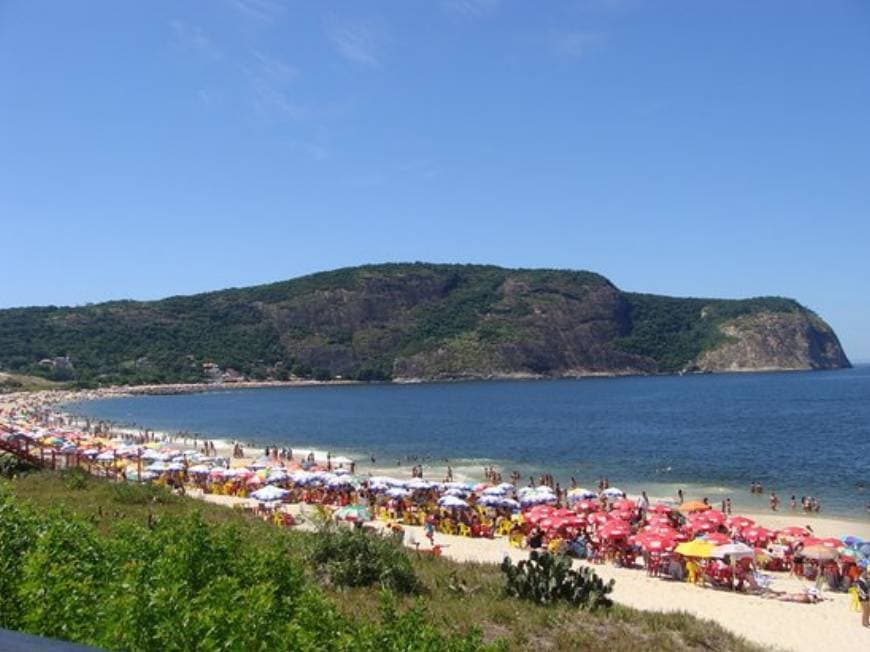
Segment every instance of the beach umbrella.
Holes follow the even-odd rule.
[[[350,505],[340,508],[334,513],[334,517],[339,520],[345,520],[366,521],[371,520],[371,514],[369,508],[363,505]]]
[[[610,498],[621,498],[625,496],[625,492],[615,487],[609,487],[601,492],[601,495]]]
[[[596,501],[588,499],[581,499],[574,505],[574,509],[578,511],[587,512],[593,512],[598,511],[600,506]]]
[[[467,497],[469,493],[467,490],[455,488],[449,488],[442,493],[442,496],[450,496],[463,498]]]
[[[269,502],[282,499],[289,493],[287,490],[276,487],[272,485],[268,485],[251,493],[250,497],[260,502]]]
[[[353,483],[350,477],[344,476],[335,476],[328,480],[326,484],[330,488],[344,488],[353,486]]]
[[[167,466],[165,462],[160,461],[156,461],[146,467],[147,470],[154,472],[161,473],[167,470]]]
[[[172,462],[166,466],[166,471],[173,472],[177,472],[184,471],[185,467],[182,463],[178,462]]]
[[[500,507],[508,508],[514,510],[519,510],[521,506],[519,502],[513,499],[507,498],[501,498],[499,504]]]
[[[833,538],[826,538],[824,539],[820,539],[818,544],[835,550],[838,550],[843,547],[843,543],[839,539]]]
[[[811,532],[804,527],[796,526],[788,526],[788,527],[781,529],[777,531],[777,535],[782,535],[787,537],[796,538],[808,537],[811,536]]]
[[[409,496],[411,492],[406,489],[399,487],[394,487],[386,490],[386,495],[393,498],[401,498]]]
[[[413,491],[424,490],[428,490],[438,486],[437,484],[420,478],[409,481],[406,485],[407,488]]]
[[[673,511],[672,507],[663,503],[658,503],[648,507],[647,510],[648,513],[659,514],[669,514]]]
[[[501,506],[504,499],[500,496],[494,495],[483,495],[477,500],[478,504],[485,506],[492,507],[496,507]]]
[[[473,492],[480,493],[487,489],[492,487],[491,483],[484,482],[476,484],[473,488]]]
[[[674,538],[650,533],[645,533],[637,537],[636,542],[642,549],[648,552],[659,552],[673,549],[677,544]]]
[[[610,521],[597,530],[597,535],[602,538],[609,539],[614,539],[628,537],[631,533],[631,529],[629,525],[620,521]]]
[[[508,490],[501,486],[486,487],[481,493],[486,496],[502,496],[506,494]]]
[[[837,550],[821,544],[804,547],[800,554],[806,558],[816,560],[829,560],[836,559],[838,555]]]
[[[852,535],[846,535],[841,538],[841,542],[848,547],[854,548],[858,548],[862,545],[863,541],[862,539],[856,536]]]
[[[712,551],[712,556],[718,558],[722,558],[729,555],[732,559],[751,558],[755,556],[755,552],[754,549],[747,545],[742,543],[727,543],[725,544],[719,545]]]
[[[699,513],[700,518],[714,523],[720,525],[724,524],[726,519],[725,515],[721,511],[714,509],[710,509]]]
[[[112,451],[107,451],[97,455],[95,459],[102,462],[109,461],[115,461],[116,457],[115,453]]]
[[[588,522],[594,524],[599,525],[603,525],[610,521],[615,519],[611,515],[603,512],[596,512],[588,515],[587,518]]]
[[[726,535],[719,532],[711,532],[703,536],[704,540],[718,546],[723,546],[731,543],[731,539]]]
[[[732,528],[740,530],[753,526],[755,524],[754,520],[743,516],[738,515],[730,517],[726,521],[726,525]]]
[[[631,500],[627,499],[620,499],[613,502],[611,506],[612,510],[617,511],[626,511],[633,512],[637,506],[635,502]]]
[[[438,500],[438,506],[445,508],[468,508],[469,506],[467,502],[457,497],[453,496],[444,496]]]
[[[689,501],[684,503],[679,506],[679,511],[685,514],[700,511],[705,511],[711,509],[710,505],[707,504],[701,501]]]
[[[198,475],[203,474],[207,474],[211,471],[206,465],[201,464],[192,466],[188,469],[188,473]]]
[[[647,524],[652,525],[669,526],[673,523],[670,518],[666,516],[656,515],[651,516],[646,519]]]
[[[568,490],[567,495],[569,502],[574,502],[586,499],[593,499],[597,497],[596,493],[585,488],[578,488],[580,487]]]
[[[746,529],[741,532],[741,537],[750,543],[757,543],[770,541],[775,534],[771,531],[759,526],[753,526]]]
[[[674,552],[689,557],[696,557],[707,558],[711,556],[716,547],[712,544],[701,539],[694,539],[694,540],[677,545]]]
[[[216,479],[222,478],[226,474],[226,469],[222,467],[215,467],[210,472],[210,476]]]

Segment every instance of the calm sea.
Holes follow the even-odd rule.
[[[787,500],[791,494],[818,496],[825,512],[867,518],[870,483],[870,365],[845,371],[583,379],[579,380],[479,382],[408,385],[373,385],[216,391],[207,394],[109,399],[68,406],[70,410],[96,418],[162,430],[181,430],[251,442],[326,449],[360,459],[374,455],[379,466],[401,465],[405,473],[412,459],[436,463],[448,458],[456,471],[479,477],[485,464],[493,463],[528,474],[548,470],[564,483],[574,476],[582,486],[593,486],[602,475],[629,492],[644,489],[656,496],[673,495],[679,486],[691,497],[709,496],[714,501],[730,495],[737,505],[763,507],[767,499],[749,496],[747,486],[755,479]]]

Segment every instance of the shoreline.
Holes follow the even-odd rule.
[[[511,470],[501,460],[478,458],[455,458],[448,461],[436,458],[379,459],[370,464],[369,453],[360,450],[332,449],[316,442],[303,444],[246,440],[242,437],[151,428],[146,424],[129,424],[108,421],[111,432],[133,436],[148,430],[170,444],[181,444],[188,447],[207,441],[212,442],[223,456],[231,457],[234,443],[239,443],[253,454],[241,459],[249,463],[262,452],[265,446],[292,449],[295,458],[312,453],[316,462],[325,463],[329,454],[347,464],[354,461],[359,475],[409,475],[412,466],[420,464],[430,480],[443,481],[449,465],[456,480],[466,482],[480,482],[485,480],[484,467],[491,467],[505,475]],[[19,401],[40,403],[44,409],[51,409],[67,420],[101,422],[103,421],[63,409],[68,404],[116,398],[202,394],[252,389],[279,389],[373,384],[358,381],[337,381],[293,380],[279,381],[123,386],[117,386],[85,390],[60,390],[26,391],[0,395],[0,408]],[[714,507],[727,497],[731,498],[735,511],[762,520],[816,523],[851,524],[854,533],[865,527],[863,538],[870,539],[870,514],[840,513],[833,512],[811,513],[789,509],[786,495],[781,496],[780,510],[774,512],[754,503],[766,503],[766,497],[751,498],[745,489],[707,486],[700,482],[659,481],[655,482],[625,481],[622,488],[635,496],[652,486],[659,489],[648,492],[652,500],[675,501],[677,487],[683,488],[688,499],[707,496]],[[528,474],[521,473],[520,485],[524,484]],[[525,467],[530,465],[513,462],[514,467]],[[663,490],[665,486],[673,487],[671,494]],[[534,464],[536,476],[542,471]],[[401,384],[393,381],[375,384]]]

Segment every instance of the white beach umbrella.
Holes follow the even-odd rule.
[[[184,470],[185,468],[184,464],[177,462],[172,462],[166,466],[166,471],[175,472],[179,472]]]
[[[165,462],[160,461],[156,461],[151,464],[146,468],[150,471],[159,473],[163,472],[167,470],[167,466]]]
[[[282,499],[289,493],[287,490],[276,487],[272,485],[268,485],[250,494],[250,497],[261,502],[268,502]]]
[[[503,496],[509,491],[499,485],[487,488],[482,491],[482,496]]]
[[[615,487],[610,487],[602,491],[602,495],[608,498],[620,498],[625,496],[625,492]]]
[[[194,474],[208,474],[211,470],[209,467],[203,464],[199,464],[197,465],[191,466],[188,470],[189,473]]]
[[[468,508],[469,506],[467,502],[461,499],[454,496],[444,496],[438,500],[438,505],[442,507],[449,508]]]
[[[405,497],[409,496],[411,492],[406,489],[399,487],[394,487],[386,490],[386,495],[394,498],[398,498]]]
[[[97,455],[95,459],[98,461],[113,461],[117,458],[113,451],[107,451]]]
[[[418,478],[407,482],[406,487],[412,490],[428,490],[432,488],[437,486],[437,484],[423,479]]]
[[[712,557],[721,558],[728,556],[735,558],[753,558],[755,554],[753,548],[743,543],[731,543],[716,547],[712,553]]]

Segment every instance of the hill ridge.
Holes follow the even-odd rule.
[[[835,333],[819,316],[793,299],[772,296],[743,299],[680,298],[619,290],[608,278],[587,270],[511,268],[490,265],[413,262],[373,264],[329,270],[282,281],[147,301],[123,299],[75,307],[31,307],[0,310],[0,370],[75,382],[80,385],[215,381],[299,377],[371,380],[444,379],[531,376],[556,377],[592,375],[784,369],[830,369],[850,366]]]

